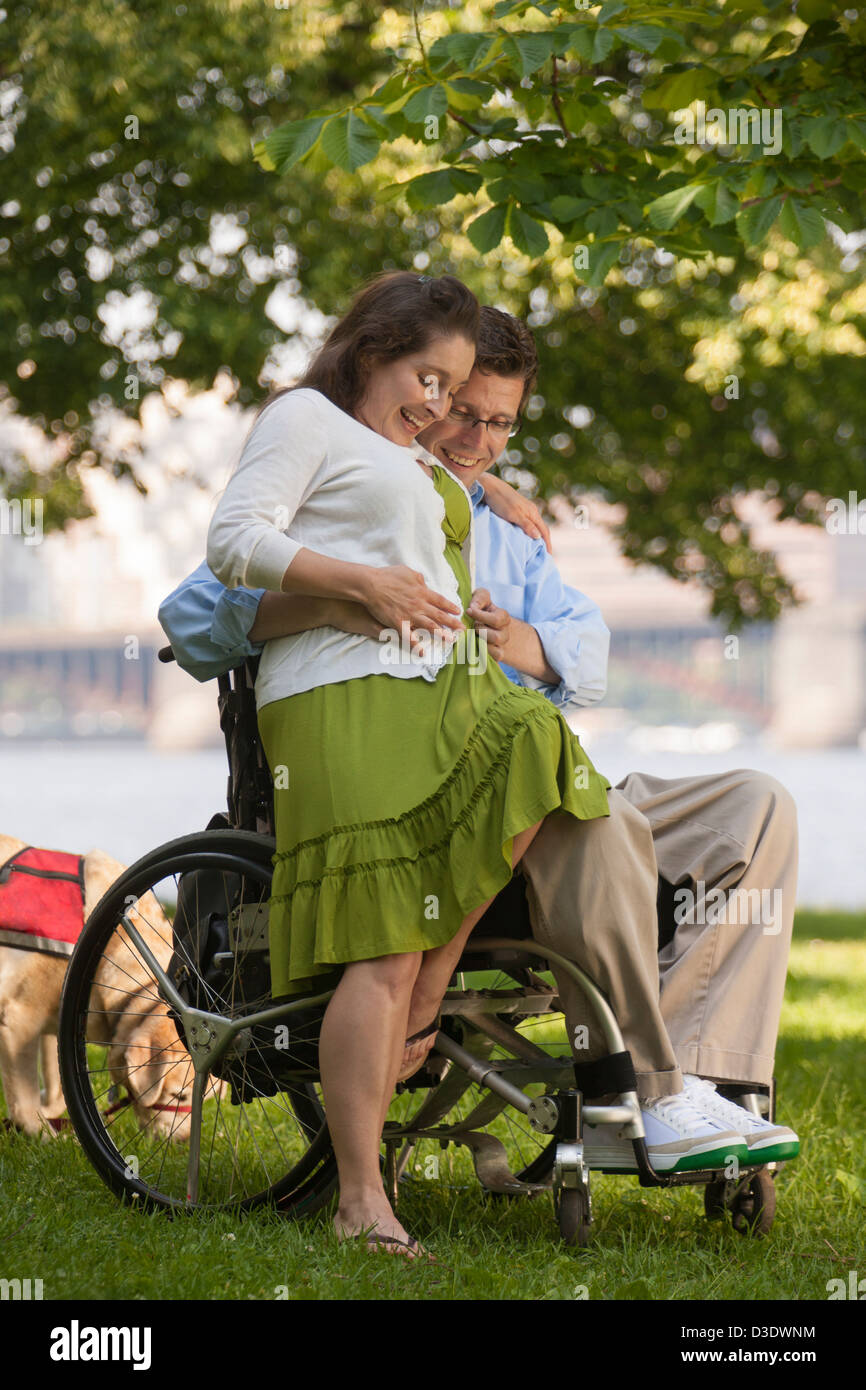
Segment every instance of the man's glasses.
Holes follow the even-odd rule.
[[[459,406],[453,406],[448,413],[448,417],[451,421],[473,428],[479,424],[485,425],[490,433],[509,438],[513,437],[520,431],[522,422],[520,420],[496,418],[487,420],[475,416],[473,411]]]

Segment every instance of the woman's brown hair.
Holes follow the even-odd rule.
[[[306,387],[317,389],[343,411],[352,414],[363,397],[371,363],[395,360],[425,348],[437,337],[462,336],[474,345],[477,338],[480,306],[475,296],[460,280],[448,274],[433,278],[403,271],[380,273],[359,291],[346,315],[338,322],[295,386],[274,391],[262,405],[259,412],[285,391]]]

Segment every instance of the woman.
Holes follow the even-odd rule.
[[[262,654],[256,688],[260,733],[274,778],[277,841],[270,927],[274,995],[337,984],[322,1025],[319,1050],[323,1091],[340,1177],[340,1202],[334,1225],[342,1238],[368,1232],[371,1243],[414,1255],[418,1248],[394,1216],[381,1183],[378,1143],[396,1079],[415,1070],[434,1041],[436,1013],[463,945],[549,812],[561,808],[582,819],[608,814],[605,779],[598,775],[561,717],[540,694],[511,684],[493,660],[486,662],[459,619],[472,600],[471,507],[464,487],[412,440],[419,431],[448,412],[452,394],[472,372],[479,306],[473,295],[452,276],[433,280],[398,271],[371,282],[333,331],[297,387],[269,402],[254,427],[210,525],[207,562],[222,583],[356,600],[389,630],[404,634],[404,660],[384,660],[394,652],[367,636],[321,628],[270,641]],[[411,632],[459,635],[453,650],[442,643],[411,649]]]

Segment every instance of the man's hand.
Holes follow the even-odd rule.
[[[349,600],[328,600],[328,623],[344,632],[366,636],[376,640],[384,629],[382,624],[377,621],[362,604]]]
[[[485,589],[476,589],[472,595],[472,599],[466,611],[467,616],[473,620],[475,631],[481,636],[486,638],[489,655],[499,663],[506,659],[506,650],[509,638],[512,619],[507,611],[492,604],[490,593]]]

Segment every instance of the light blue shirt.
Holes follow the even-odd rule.
[[[540,690],[557,708],[585,706],[601,700],[605,693],[610,635],[597,606],[579,591],[564,584],[541,539],[533,539],[492,512],[477,480],[470,490],[473,506],[476,583],[490,592],[493,603],[536,629],[549,665],[561,675],[558,686],[547,683],[502,664],[503,671],[515,684]],[[262,652],[262,643],[250,642],[249,635],[264,590],[237,588],[230,590],[221,584],[204,562],[161,603],[158,616],[180,666],[200,682],[210,680]]]

